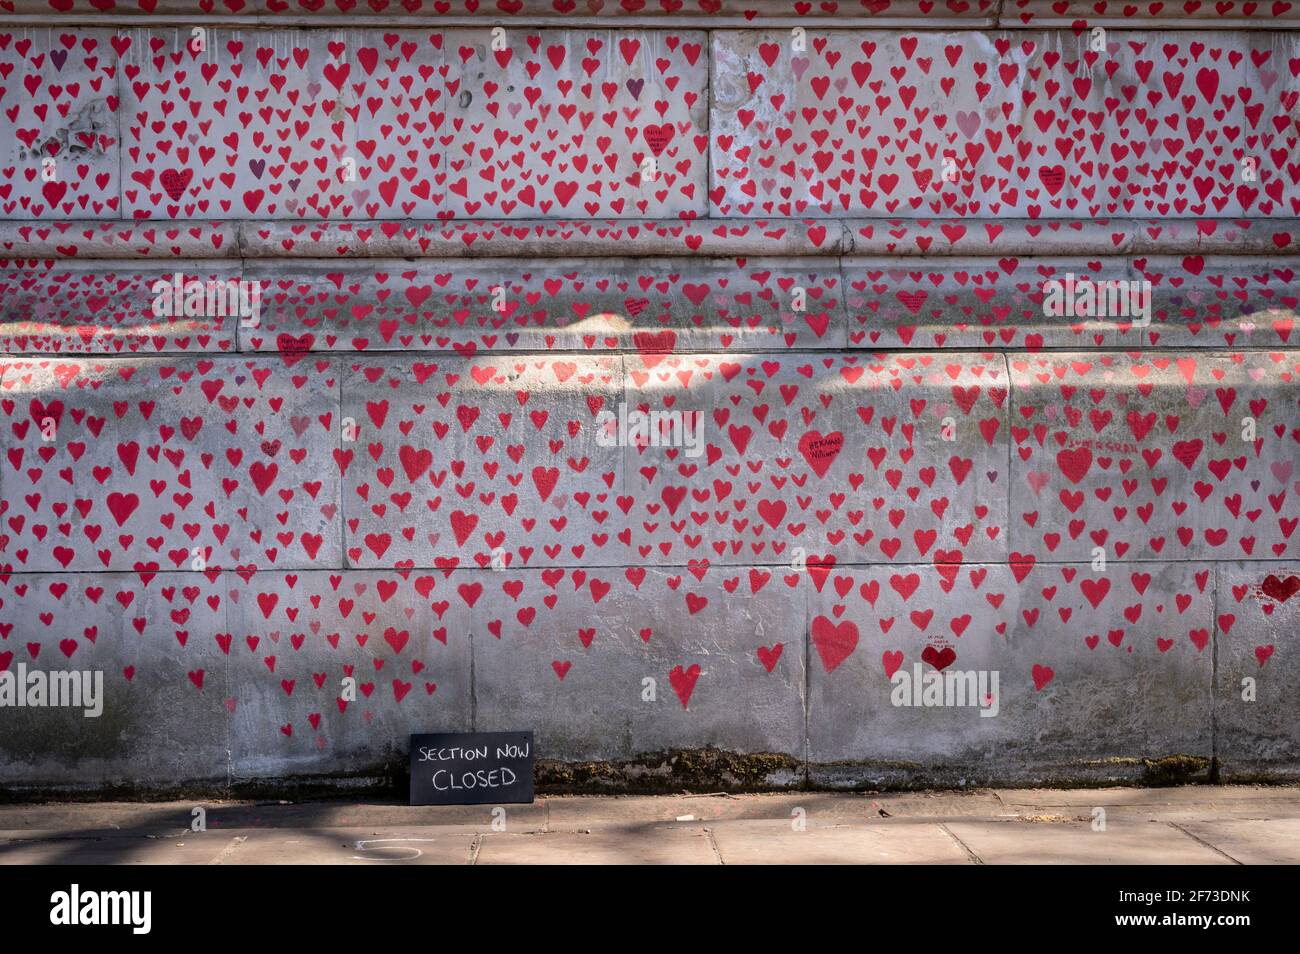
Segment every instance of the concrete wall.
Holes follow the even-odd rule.
[[[549,784],[573,786],[892,785],[1293,778],[1300,773],[1300,351],[1296,351],[1300,218],[1300,41],[1292,5],[957,3],[785,4],[498,4],[494,13],[416,2],[402,19],[348,4],[131,5],[9,1],[0,56],[0,669],[103,671],[105,712],[0,708],[0,786],[20,790],[383,784],[399,772],[409,732],[535,728]],[[151,285],[174,275],[258,283],[264,298],[255,328],[231,316],[157,317]],[[1071,275],[1151,283],[1151,322],[1046,314],[1044,283]],[[998,710],[893,705],[891,676],[919,672],[996,671]],[[699,449],[606,445],[597,420],[620,407],[702,414]]]

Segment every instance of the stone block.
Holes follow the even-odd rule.
[[[442,139],[447,106],[443,35],[437,32],[354,29],[273,31],[208,28],[203,51],[195,49],[191,27],[124,30],[118,36],[123,73],[123,112],[129,123],[123,160],[123,210],[137,219],[298,219],[435,217],[445,204]]]
[[[1135,259],[1134,278],[1151,283],[1151,324],[1147,328],[1121,324],[1115,343],[1134,350],[1148,348],[1292,348],[1300,338],[1300,299],[1295,290],[1296,273],[1294,259],[1234,255],[1197,256],[1143,256]]]
[[[620,357],[568,357],[511,356],[344,359],[343,415],[357,426],[355,443],[343,443],[345,549],[349,565],[364,568],[412,565],[421,567],[578,565],[597,566],[621,563],[624,544],[617,539],[620,514],[615,501],[622,485],[621,450],[597,444],[596,415],[622,401],[622,363]]]
[[[1006,555],[1005,461],[1007,377],[1001,356],[924,354],[920,355],[628,355],[627,404],[629,411],[679,411],[701,415],[695,448],[629,444],[623,469],[632,560],[676,564],[700,559],[719,563],[784,565],[833,557],[843,562],[937,561],[1000,559]]]
[[[225,636],[230,676],[231,769],[234,780],[271,782],[287,775],[302,779],[396,779],[403,774],[411,733],[468,731],[471,727],[471,642],[468,607],[456,592],[456,578],[433,572],[312,571],[301,573],[257,573],[246,577],[224,574],[228,615]]]
[[[1279,142],[1294,140],[1297,126],[1281,102],[1295,95],[1295,79],[1282,67],[1296,52],[1296,40],[1286,34],[1247,31],[1206,34],[1173,32],[1109,33],[1104,54],[1091,51],[1088,31],[929,32],[870,34],[832,29],[797,51],[788,30],[713,31],[711,200],[715,214],[749,216],[991,217],[1038,218],[1295,216],[1300,207],[1298,176]],[[1254,160],[1251,179],[1245,178],[1243,160]],[[1225,131],[1213,140],[1206,129]]]
[[[249,257],[275,258],[284,256],[332,258],[347,257],[534,257],[539,258],[665,256],[774,256],[835,255],[847,246],[844,230],[836,223],[821,220],[665,219],[517,219],[513,220],[446,220],[439,222],[315,222],[310,224],[273,222],[240,223],[241,245]]]
[[[1118,334],[1118,320],[1065,314],[1066,302],[1060,300],[1061,314],[1050,314],[1049,283],[1058,283],[1062,294],[1077,277],[1096,283],[1129,280],[1129,266],[1125,259],[1021,259],[1013,256],[996,259],[937,258],[925,261],[850,257],[842,260],[849,318],[849,340],[853,347],[1002,349],[1087,348],[1111,346]]]
[[[1108,574],[1093,574],[1089,565],[1018,564],[824,569],[808,574],[810,609],[809,720],[810,778],[829,785],[964,785],[1019,781],[1042,784],[1071,779],[1131,779],[1142,775],[1146,760],[1186,757],[1207,770],[1211,753],[1211,569],[1182,564],[1112,568]],[[926,699],[924,685],[951,678],[960,681]]]
[[[680,30],[505,30],[498,50],[488,29],[448,31],[446,38],[448,104],[447,109],[446,183],[448,207],[455,218],[672,217],[703,214],[707,206],[709,59],[706,33]]]
[[[119,173],[118,60],[114,50],[112,30],[32,26],[0,30],[0,215],[8,219],[32,220],[117,218],[121,215]]]
[[[804,603],[770,568],[690,566],[686,570],[632,567],[473,574],[484,590],[474,610],[476,726],[482,731],[537,727],[539,757],[572,761],[633,759],[644,754],[715,747],[731,753],[784,755],[795,761],[803,757]],[[756,781],[791,785],[796,779],[792,763],[762,771]]]
[[[154,791],[184,784],[223,786],[228,782],[229,717],[225,703],[228,694],[226,658],[212,636],[222,628],[226,607],[218,574],[166,573],[76,573],[0,574],[0,671],[89,672],[103,680],[102,714],[87,718],[79,707],[0,708],[0,783],[9,788]]]
[[[1071,354],[1011,358],[1011,559],[1026,553],[1043,560],[1093,560],[1097,554],[1109,560],[1278,559],[1293,556],[1300,541],[1295,532],[1299,520],[1288,506],[1297,460],[1297,362],[1293,352]]]
[[[324,358],[290,364],[270,357],[79,359],[8,359],[0,385],[0,415],[11,438],[0,474],[0,564],[24,571],[89,571],[187,569],[200,557],[207,568],[340,566],[338,431],[339,382],[335,368]]]

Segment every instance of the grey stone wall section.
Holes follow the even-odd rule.
[[[191,219],[242,217],[275,218],[386,217],[433,216],[441,205],[432,184],[441,165],[442,89],[429,85],[429,96],[371,96],[362,101],[348,85],[361,77],[389,73],[414,79],[435,75],[444,62],[440,36],[372,30],[277,31],[210,30],[203,51],[194,49],[190,28],[123,30],[123,112],[133,120],[133,141],[123,154],[125,213]],[[145,123],[134,118],[163,115],[168,121]],[[350,180],[344,165],[349,158],[356,167]],[[191,108],[173,113],[178,99]]]
[[[1126,346],[1170,348],[1289,348],[1300,339],[1300,300],[1296,292],[1296,258],[1201,256],[1145,256],[1134,259],[1134,278],[1152,283],[1152,327],[1134,328],[1121,333],[1116,343]]]
[[[1178,160],[1186,143],[1173,137],[1157,140],[1175,156],[1182,188],[1170,191],[1164,164],[1138,158],[1124,122],[1137,107],[1139,89],[1163,90],[1146,99],[1142,130],[1153,137],[1161,123],[1201,138],[1182,118],[1223,124],[1236,131],[1287,127],[1291,121],[1276,99],[1249,106],[1252,90],[1274,90],[1285,75],[1257,60],[1283,62],[1294,54],[1294,37],[1285,33],[1222,34],[1217,42],[1233,55],[1230,68],[1199,62],[1196,34],[1108,32],[1105,58],[1087,59],[1089,36],[1082,31],[900,34],[827,31],[806,52],[793,51],[788,32],[714,31],[712,196],[716,215],[1002,216],[1045,218],[1139,214],[1183,218],[1199,215],[1286,215],[1296,187],[1279,156],[1261,149],[1255,185],[1220,173],[1214,163],[1236,164],[1238,156],[1222,144],[1207,144],[1211,168]],[[998,110],[994,89],[1020,93]],[[952,177],[943,179],[943,156],[953,159]],[[1107,142],[1112,155],[1088,161]],[[942,101],[944,108],[913,107]]]
[[[485,592],[475,609],[476,728],[486,731],[536,725],[539,748],[549,758],[577,761],[631,760],[646,754],[712,746],[740,753],[779,753],[801,761],[804,735],[803,684],[803,605],[782,593],[770,568],[715,568],[692,571],[630,568],[555,573],[477,573]]]
[[[101,675],[103,688],[103,715],[87,718],[81,708],[6,708],[0,740],[0,778],[5,786],[17,791],[53,788],[150,791],[186,784],[217,787],[227,784],[231,722],[226,702],[229,697],[227,659],[213,635],[223,630],[227,606],[219,577],[196,573],[42,573],[7,576],[0,583],[0,636],[0,670],[18,674],[20,664],[49,673],[70,670]]]
[[[241,244],[247,256],[276,258],[291,254],[312,257],[479,257],[696,256],[793,256],[838,254],[848,247],[845,230],[835,223],[815,220],[678,219],[525,219],[486,221],[315,223],[308,225],[268,222],[240,223]]]
[[[628,356],[626,404],[656,406],[658,400],[701,414],[707,438],[701,457],[679,462],[650,448],[627,447],[624,466],[627,492],[636,503],[627,516],[634,559],[673,563],[701,559],[727,563],[789,564],[791,548],[852,563],[916,559],[994,559],[1006,556],[1005,470],[1006,378],[1002,356],[936,355],[882,358],[811,354],[774,357],[758,355]]]
[[[387,567],[405,564],[424,567],[488,566],[496,558],[507,566],[615,565],[622,562],[612,498],[622,482],[620,450],[597,444],[594,419],[603,408],[616,406],[622,394],[622,361],[616,357],[524,357],[345,359],[343,416],[357,423],[357,441],[340,452],[347,461],[341,490],[347,564],[358,567]]]
[[[1209,764],[1212,654],[1210,642],[1213,583],[1210,572],[1179,564],[1140,567],[1127,574],[1093,574],[1088,565],[1028,565],[962,566],[945,575],[928,566],[832,569],[811,600],[811,638],[817,651],[809,671],[809,756],[811,777],[831,785],[982,784],[995,777],[1032,782],[1133,779],[1143,757],[1194,756]],[[985,673],[986,697],[976,706],[972,693],[962,707],[913,705],[913,691],[894,682],[919,671],[934,679],[936,673]],[[995,694],[998,714],[982,717],[980,706]],[[998,692],[992,693],[992,673],[998,673]]]
[[[793,2],[687,0],[679,20],[617,4],[569,11],[526,0],[515,11],[409,3],[401,16],[343,2],[156,7],[17,0],[0,40],[0,667],[102,671],[107,705],[100,720],[66,709],[0,709],[0,788],[35,796],[54,789],[239,793],[399,786],[410,732],[536,729],[545,780],[600,787],[835,787],[1296,779],[1300,425],[1296,255],[1300,246],[1295,10],[1280,5],[950,1],[821,4],[804,20]],[[261,321],[157,318],[150,284],[176,273],[262,285]],[[1045,313],[1045,283],[1072,275],[1152,283],[1151,321]],[[996,671],[998,709],[893,705],[890,677]],[[602,441],[603,412],[700,412],[700,451]]]
[[[246,579],[227,574],[231,723],[230,770],[235,781],[273,780],[283,775],[329,779],[380,771],[401,774],[408,736],[436,724],[441,731],[468,731],[471,727],[471,631],[468,608],[455,592],[453,579],[434,573],[344,572],[311,571],[304,573],[257,573]]]
[[[687,31],[618,33],[606,30],[543,31],[526,37],[526,47],[494,51],[487,30],[449,31],[445,39],[450,66],[448,86],[460,89],[448,112],[451,143],[447,147],[448,202],[458,217],[520,216],[673,217],[706,210],[709,60],[706,33]],[[644,160],[655,160],[653,175],[645,174]],[[498,124],[512,124],[514,137]]]
[[[1113,319],[1047,314],[1044,284],[1050,281],[1064,282],[1071,276],[1102,282],[1129,279],[1128,261],[1116,258],[1086,259],[954,258],[929,261],[850,257],[843,259],[851,340],[855,347],[992,349],[1103,348],[1117,345],[1121,326]]]
[[[1285,511],[1296,457],[1295,359],[1291,352],[1194,353],[1148,352],[1096,356],[1062,354],[1012,359],[1014,442],[1012,457],[1011,544],[1014,551],[1047,560],[1091,560],[1096,546],[1110,559],[1279,559],[1295,552],[1297,520]]]

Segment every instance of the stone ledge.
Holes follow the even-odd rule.
[[[668,20],[707,25],[771,26],[782,25],[901,27],[920,29],[1013,29],[1175,25],[1180,29],[1281,29],[1300,20],[1300,6],[1276,0],[1174,3],[1152,0],[1134,2],[1070,0],[940,0],[863,0],[812,4],[789,0],[687,0],[683,3],[649,2],[645,0],[503,0],[483,4],[460,0],[406,0],[400,5],[386,1],[365,5],[339,0],[237,0],[219,5],[192,0],[121,0],[115,3],[86,0],[2,0],[0,12],[10,15],[12,23],[65,24],[140,22],[154,24],[215,22],[225,25],[281,27],[332,25],[405,26],[452,26],[497,23],[517,26],[654,25]]]
[[[0,222],[0,266],[60,259],[274,259],[566,257],[707,256],[717,257],[862,255],[924,257],[991,255],[1091,255],[1150,254],[1286,255],[1300,253],[1300,219],[1124,219],[834,218],[782,219],[700,218],[620,220],[379,220],[346,222],[216,221],[136,222],[91,220]]]
[[[787,352],[803,349],[865,350],[962,349],[1248,348],[1294,346],[1300,319],[1294,259],[1278,255],[1063,255],[1023,257],[1004,250],[998,257],[842,256],[494,258],[194,259],[55,259],[0,268],[0,353],[54,355],[264,352],[455,352],[461,355],[544,352],[610,353]],[[159,317],[153,288],[179,274],[186,281],[247,282],[213,286],[227,291],[261,289],[255,322],[237,328],[233,310],[210,317]],[[1094,316],[1064,302],[1072,277],[1094,283],[1123,281],[1106,307],[1116,317]],[[1047,307],[1050,292],[1061,310]]]

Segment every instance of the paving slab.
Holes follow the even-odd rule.
[[[473,856],[473,847],[478,836],[472,833],[428,830],[419,828],[368,829],[326,828],[300,833],[289,831],[244,831],[236,834],[242,841],[230,844],[209,863],[224,865],[320,864],[325,865],[434,865],[469,864]]]
[[[1201,821],[1179,821],[1178,827],[1242,864],[1293,865],[1300,861],[1300,818],[1220,819]]]
[[[554,832],[533,834],[492,833],[482,836],[476,863],[482,865],[511,864],[719,864],[709,833],[697,827],[667,827],[646,825],[635,828],[619,830],[594,830],[589,833]]]
[[[892,794],[809,792],[728,796],[551,796],[527,806],[409,806],[380,802],[303,801],[298,803],[206,802],[207,832],[189,831],[194,806],[188,802],[0,805],[0,863],[238,864],[621,863],[1019,863],[1295,863],[1300,806],[1293,786],[1188,786],[1160,789],[937,791]],[[1105,808],[1106,831],[1091,831],[1094,808]]]
[[[185,832],[151,836],[116,833],[97,836],[89,836],[51,831],[0,832],[0,865],[208,865],[234,840],[226,836],[201,836]]]
[[[911,822],[874,824],[863,827],[849,826],[821,827],[810,824],[803,830],[795,830],[789,822],[728,821],[714,826],[711,831],[724,864],[783,864],[806,865],[837,864],[970,864],[970,858],[938,824]]]
[[[1091,823],[1070,820],[1014,821],[962,821],[945,823],[948,830],[977,856],[983,864],[1214,865],[1232,864],[1230,860],[1173,827],[1158,821],[1131,822],[1108,820],[1105,831],[1092,831]]]

